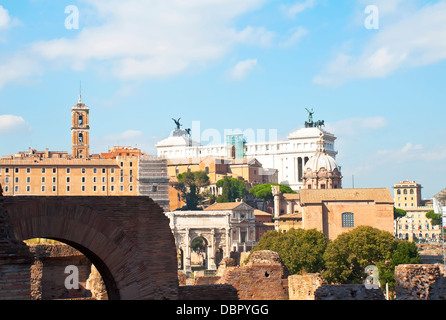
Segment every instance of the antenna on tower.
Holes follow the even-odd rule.
[[[81,81],[79,81],[79,101],[78,102],[79,104],[82,103],[81,98]]]

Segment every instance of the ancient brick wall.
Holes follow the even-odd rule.
[[[431,265],[425,264],[420,264],[416,265],[400,265],[395,268],[395,295],[397,300],[446,300],[446,286],[444,265],[440,264],[435,264]]]
[[[84,298],[93,298],[92,292],[86,288],[86,282],[90,275],[92,264],[83,254],[71,247],[62,243],[58,244],[29,244],[30,250],[34,255],[35,260],[31,270],[31,300],[42,300]],[[65,285],[65,280],[71,274],[64,271],[67,266],[75,266],[78,273],[78,289],[68,289]]]
[[[137,196],[109,197],[50,197],[25,196],[21,197],[2,197],[0,203],[0,264],[4,271],[0,270],[0,291],[4,294],[13,287],[7,282],[10,265],[16,264],[23,260],[16,251],[14,262],[9,252],[12,248],[9,242],[22,243],[23,240],[42,237],[59,240],[81,251],[98,268],[107,286],[110,299],[136,300],[143,299],[177,299],[178,293],[177,265],[175,244],[168,220],[161,207],[148,197]],[[28,280],[27,291],[28,299],[30,295],[30,271],[32,260],[25,267]],[[15,275],[21,268],[17,265]],[[16,295],[11,290],[11,296]]]
[[[312,273],[311,274],[297,275],[292,275],[288,277],[288,282],[289,300],[315,300],[315,292],[321,285],[326,283],[326,282],[319,273]]]
[[[324,284],[315,290],[314,296],[314,300],[383,300],[385,299],[383,291],[380,289],[368,289],[362,284],[352,284],[334,285]]]
[[[272,251],[257,251],[252,254],[247,265],[238,267],[228,267],[226,268],[217,284],[228,284],[237,289],[239,300],[288,300],[288,292],[287,271],[278,254]]]
[[[179,286],[179,300],[238,300],[237,289],[230,285],[196,285],[192,286]]]

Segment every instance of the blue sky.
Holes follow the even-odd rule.
[[[325,120],[326,129],[338,137],[335,146],[344,177],[343,187],[367,187],[391,187],[394,183],[408,179],[423,184],[423,197],[430,198],[445,187],[446,175],[446,92],[446,1],[388,0],[369,1],[299,0],[279,1],[257,0],[106,0],[57,1],[53,0],[0,0],[0,156],[29,149],[70,151],[70,108],[77,102],[80,80],[82,84],[82,99],[90,108],[91,152],[100,153],[115,145],[135,146],[150,154],[156,154],[155,142],[167,137],[174,128],[173,118],[180,118],[184,127],[190,127],[199,120],[201,132],[214,129],[222,134],[226,130],[277,130],[278,138],[283,140],[291,132],[302,127],[307,117],[306,108],[313,108],[315,120]],[[365,11],[371,4],[373,11]]]

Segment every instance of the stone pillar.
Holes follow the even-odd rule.
[[[208,269],[211,270],[217,270],[217,267],[215,261],[215,241],[216,243],[215,236],[215,231],[213,228],[211,231],[209,242],[210,242],[208,250]]]
[[[183,249],[184,255],[184,271],[188,276],[191,272],[191,247],[190,232],[188,228],[185,230],[184,237],[184,251]]]
[[[232,245],[231,236],[232,229],[231,228],[227,228],[225,229],[226,233],[225,232],[226,239],[225,250],[224,254],[224,258],[230,258],[230,253],[232,249]]]

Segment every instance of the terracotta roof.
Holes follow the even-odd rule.
[[[263,215],[268,216],[272,216],[272,214],[261,210],[255,209],[254,210],[254,215],[258,216]]]
[[[288,200],[299,200],[300,198],[300,194],[298,193],[287,193],[283,194],[283,197]]]
[[[377,188],[373,189],[301,189],[300,194],[301,204],[320,203],[327,201],[373,201],[376,203],[394,203],[393,197],[390,192],[387,188]]]
[[[226,203],[215,203],[203,210],[208,211],[229,210],[232,210],[242,205],[247,206],[252,209],[254,209],[251,207],[243,202],[230,202]]]
[[[302,213],[298,212],[294,213],[281,215],[277,218],[280,220],[293,219],[301,219],[302,217]]]

